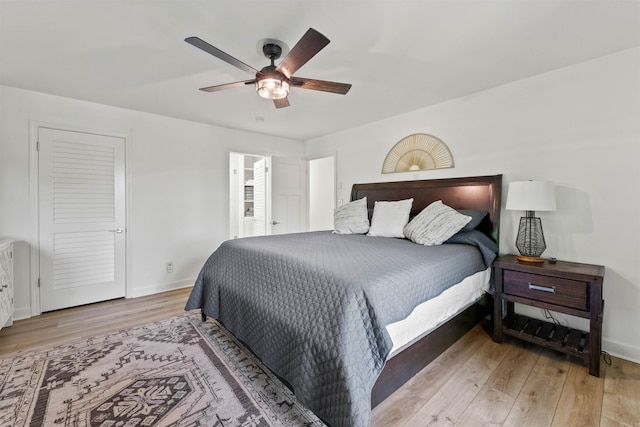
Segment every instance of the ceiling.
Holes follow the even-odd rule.
[[[254,1],[224,0],[0,0],[0,84],[130,109],[299,140],[306,140],[376,121],[640,45],[640,2],[631,0],[387,0],[270,0]],[[184,42],[187,36],[197,36],[258,70],[268,64],[258,41],[267,38],[282,40],[291,48],[310,26],[328,37],[332,42],[300,69],[295,76],[354,84],[347,96],[294,88],[289,97],[291,107],[276,110],[272,102],[258,97],[252,85],[209,94],[197,88],[248,79],[252,76]]]

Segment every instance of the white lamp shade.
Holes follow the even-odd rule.
[[[506,210],[534,211],[556,211],[556,205],[555,188],[553,183],[549,181],[516,181],[510,183],[507,197]]]

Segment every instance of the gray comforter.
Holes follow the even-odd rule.
[[[213,253],[201,270],[186,306],[186,310],[201,309],[203,314],[217,319],[238,338],[247,344],[269,368],[289,383],[300,401],[333,427],[369,425],[371,391],[393,345],[384,326],[407,317],[416,305],[438,295],[444,290],[468,276],[486,268],[486,259],[473,244],[449,244],[433,247],[417,245],[407,240],[356,235],[337,235],[330,232],[314,232],[238,239],[225,242]]]

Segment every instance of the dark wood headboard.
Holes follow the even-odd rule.
[[[393,201],[414,198],[411,216],[415,216],[431,203],[438,200],[442,200],[444,204],[456,209],[474,209],[487,211],[489,214],[479,229],[498,242],[501,199],[502,175],[426,180],[388,182],[377,183],[353,184],[351,195],[352,201],[367,197],[367,204],[370,211],[373,209],[375,201]]]

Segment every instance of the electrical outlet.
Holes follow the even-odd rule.
[[[174,262],[170,261],[166,263],[166,272],[168,273],[172,273],[173,271],[173,263]]]

